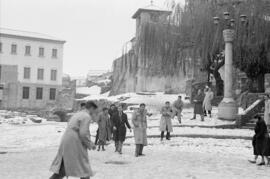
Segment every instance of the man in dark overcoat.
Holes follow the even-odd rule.
[[[197,94],[194,98],[193,100],[194,104],[194,115],[192,119],[190,120],[194,120],[196,119],[196,115],[199,114],[201,117],[201,121],[204,121],[204,114],[203,105],[204,95],[201,89],[199,89]]]
[[[123,112],[123,106],[121,105],[118,106],[118,111],[112,115],[112,119],[113,131],[113,136],[115,143],[115,152],[119,152],[119,154],[122,154],[122,150],[123,142],[125,141],[126,135],[126,127],[130,129],[130,133],[131,131],[131,127],[128,121],[127,115]]]

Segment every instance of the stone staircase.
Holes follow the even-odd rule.
[[[262,116],[263,118],[264,112],[264,93],[250,93],[244,96],[244,97],[242,96],[240,101],[244,101],[244,103],[242,102],[239,103],[243,105],[239,105],[241,106],[245,109],[242,113],[237,116],[237,122],[236,120],[237,126],[237,127],[247,129],[254,129],[256,122],[256,121],[254,118],[254,116],[258,114]]]
[[[254,116],[256,115],[260,115],[263,119],[264,115],[264,107],[262,107],[260,111],[251,118],[251,119],[247,121],[245,125],[242,126],[243,129],[252,129],[253,130],[256,124],[256,119],[254,119]]]

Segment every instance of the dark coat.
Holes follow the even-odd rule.
[[[257,121],[256,124],[254,131],[255,131],[255,136],[254,134],[252,142],[254,151],[254,155],[258,155],[269,156],[270,154],[270,141],[268,133],[266,124],[264,120],[260,120],[262,121]]]
[[[114,139],[116,141],[121,141],[121,142],[125,141],[126,135],[126,128],[127,126],[130,130],[131,128],[131,127],[128,121],[127,115],[126,114],[122,112],[122,113],[121,117],[119,112],[118,112],[114,114],[113,115],[111,119],[112,119],[113,128],[114,127],[117,129],[113,131]]]
[[[115,110],[109,109],[108,112],[111,118],[115,113],[116,115],[118,112],[117,108],[113,109]]]
[[[198,96],[198,94],[195,96],[193,102],[194,100],[194,114],[198,114],[202,115],[204,111],[203,112],[203,108],[204,94],[202,93],[200,94]]]
[[[110,117],[109,121],[109,125],[107,129],[107,133],[108,133],[107,139],[108,141],[112,139],[113,129],[113,123],[112,119],[113,115],[118,113],[118,111],[116,107],[114,110],[110,109],[108,111]]]

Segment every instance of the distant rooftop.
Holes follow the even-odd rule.
[[[35,39],[40,40],[57,41],[55,42],[65,43],[65,41],[61,39],[55,37],[40,33],[34,32],[25,31],[12,29],[4,28],[0,28],[0,36],[8,36],[21,37]]]
[[[152,12],[150,11],[165,13],[169,15],[171,14],[171,11],[169,10],[167,10],[163,8],[157,6],[153,4],[152,0],[151,3],[151,4],[143,8],[139,8],[132,17],[132,18],[136,19],[139,15],[140,13],[144,11],[145,12]]]

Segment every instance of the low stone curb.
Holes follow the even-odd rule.
[[[210,128],[225,129],[232,129],[239,128],[235,125],[237,124],[233,124],[217,125],[213,126],[199,125],[188,125],[182,124],[184,125],[173,125],[174,129],[176,126],[176,128],[187,127],[196,128],[194,127],[205,128]],[[159,128],[159,126],[152,126],[147,128],[150,128],[148,129],[155,128]]]
[[[237,139],[248,140],[252,140],[252,135],[251,137],[245,136],[234,136],[220,135],[216,135],[200,134],[174,134],[170,136],[173,138],[179,137],[194,138],[205,138],[222,139]],[[149,135],[146,137],[151,138],[160,138],[160,135]],[[133,138],[133,136],[128,136],[125,138]]]

